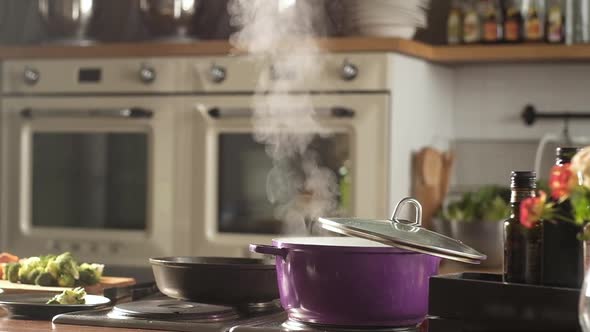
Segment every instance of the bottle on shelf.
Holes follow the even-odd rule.
[[[517,0],[506,0],[504,4],[504,41],[506,42],[513,43],[522,42],[522,18],[521,14],[520,5]]]
[[[544,222],[543,237],[543,253],[544,259],[543,284],[551,286],[561,287],[578,288],[581,286],[584,277],[583,254],[583,248],[582,241],[578,240],[577,235],[582,229],[573,223],[560,220],[548,220]],[[573,147],[558,147],[556,150],[556,162],[551,172],[563,172],[565,168],[569,167],[572,158],[579,150],[579,148]],[[573,219],[569,198],[561,202],[554,198],[553,199],[556,205],[556,212],[561,216],[569,219]]]
[[[535,223],[533,227],[529,228],[525,228],[520,221],[520,205],[523,200],[530,197],[536,197],[536,173],[529,171],[513,171],[511,174],[511,214],[509,218],[504,221],[504,281],[507,282],[533,284],[541,284],[542,280],[542,268],[543,222]]]
[[[564,0],[547,0],[546,31],[545,33],[547,42],[552,43],[564,43],[565,39],[565,26],[566,28],[565,19],[565,7]]]
[[[476,6],[477,0],[469,0],[465,1],[462,30],[463,32],[463,42],[467,44],[472,44],[481,42],[481,22],[479,14]]]
[[[481,10],[482,24],[482,38],[483,42],[488,43],[497,43],[502,41],[503,37],[503,17],[502,8],[500,0],[481,0],[480,6]]]
[[[462,30],[463,14],[460,0],[453,0],[450,7],[449,14],[447,20],[447,43],[453,45],[460,44],[462,41]]]
[[[526,42],[540,42],[544,41],[545,24],[544,23],[545,19],[544,0],[522,0],[523,34],[523,40]]]

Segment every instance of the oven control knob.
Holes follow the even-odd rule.
[[[118,254],[121,248],[121,244],[117,242],[114,242],[109,245],[109,250],[111,254]]]
[[[47,249],[51,251],[61,251],[62,249],[62,247],[59,241],[53,240],[49,240],[47,243]]]
[[[80,251],[81,245],[80,247],[80,243],[75,242],[73,243],[72,243],[70,247],[71,251],[77,252]]]
[[[155,69],[151,66],[145,64],[141,66],[139,73],[140,80],[144,83],[148,84],[154,82],[156,78],[156,73]]]
[[[95,242],[90,242],[88,246],[89,251],[94,254],[98,253],[99,249],[99,247],[97,243]]]
[[[353,80],[357,77],[358,73],[358,67],[347,60],[345,60],[341,68],[341,75],[342,79],[348,81]]]
[[[27,67],[24,69],[23,76],[24,82],[29,85],[34,85],[38,82],[40,78],[40,74],[38,70],[37,70],[33,68]]]
[[[217,65],[213,65],[210,69],[210,75],[211,81],[215,83],[219,83],[223,82],[226,78],[226,70],[224,67]]]

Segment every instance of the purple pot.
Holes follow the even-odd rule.
[[[250,245],[250,250],[257,253],[275,255],[276,261],[277,277],[282,307],[287,311],[290,319],[310,323],[350,326],[408,326],[417,324],[425,318],[428,310],[428,295],[429,277],[437,274],[440,258],[433,256],[395,248],[361,238],[343,237],[309,237],[305,238],[282,238],[273,240],[273,246],[263,245]]]

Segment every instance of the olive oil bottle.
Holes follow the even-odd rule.
[[[584,277],[583,258],[583,249],[582,242],[577,238],[577,234],[581,232],[581,227],[573,223],[562,220],[545,220],[544,225],[543,255],[544,259],[543,284],[550,286],[576,288],[580,288]],[[572,157],[581,149],[574,147],[558,147],[556,150],[556,158],[555,165],[551,172],[561,172],[566,171],[561,169],[569,167]],[[571,204],[569,199],[561,201],[554,197],[555,206],[557,214],[566,219],[573,219]]]
[[[521,202],[527,198],[536,197],[536,173],[528,171],[513,171],[511,174],[511,214],[509,218],[504,221],[504,281],[507,282],[533,284],[542,284],[542,264],[543,222],[535,223],[532,228],[526,228],[521,224],[520,217],[520,208]]]

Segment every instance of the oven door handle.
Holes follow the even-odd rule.
[[[25,108],[20,111],[21,117],[28,119],[37,118],[112,118],[135,119],[147,119],[153,117],[153,111],[137,107],[130,107],[132,108],[114,109],[91,109],[79,110],[57,109],[53,110],[47,109],[41,109]]]
[[[207,114],[212,118],[216,119],[225,118],[251,118],[254,114],[254,109],[250,108],[225,108],[213,107],[207,110]],[[330,107],[328,108],[315,108],[315,112],[317,116],[331,117],[336,118],[353,118],[355,115],[355,111],[349,108],[343,107]]]

